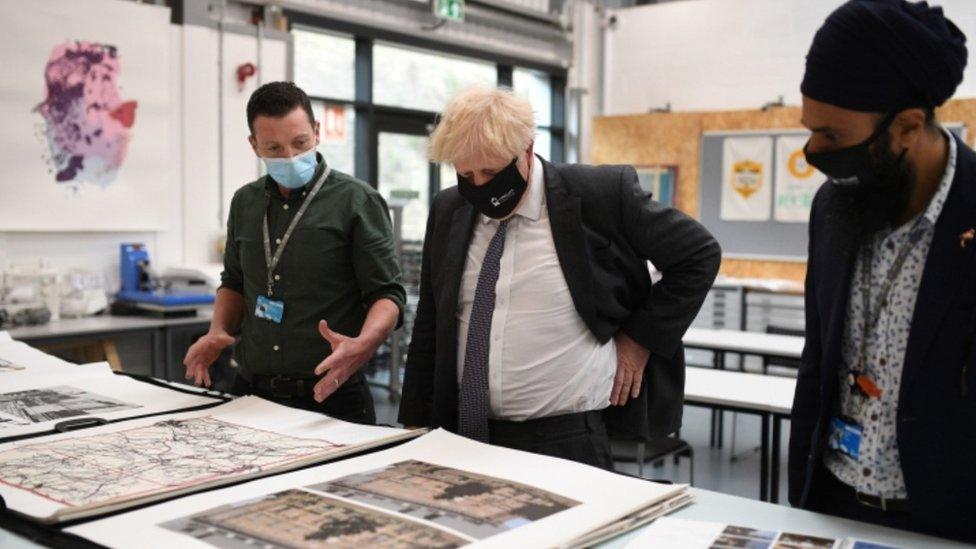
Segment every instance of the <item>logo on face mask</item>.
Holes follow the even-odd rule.
[[[458,174],[458,192],[480,212],[489,218],[500,219],[507,217],[514,211],[525,192],[528,184],[517,168],[517,158],[504,169],[499,172],[490,180],[480,185],[475,185],[470,179]]]
[[[491,203],[494,207],[498,207],[505,202],[506,202],[515,196],[515,190],[510,190],[504,194],[500,197],[491,197]]]

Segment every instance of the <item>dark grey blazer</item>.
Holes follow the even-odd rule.
[[[700,308],[718,270],[721,257],[719,245],[701,224],[680,212],[654,201],[640,188],[635,170],[629,166],[556,165],[540,160],[544,170],[547,204],[555,248],[577,311],[597,340],[605,343],[621,329],[652,352],[640,396],[623,407],[609,408],[605,415],[612,436],[645,439],[674,432],[680,427],[684,385],[684,355],[680,340]],[[423,253],[420,299],[407,361],[399,421],[406,425],[441,427],[456,431],[458,410],[456,309],[467,249],[478,214],[453,186],[435,196],[429,216]],[[645,261],[650,260],[665,276],[652,287]]]

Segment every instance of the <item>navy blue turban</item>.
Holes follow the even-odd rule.
[[[935,108],[951,98],[962,79],[967,60],[966,37],[953,22],[945,17],[940,7],[929,7],[927,2],[909,2],[905,0],[850,0],[833,12],[816,34],[806,59],[806,70],[801,89],[804,96],[845,109],[868,112],[893,112],[909,108]]]

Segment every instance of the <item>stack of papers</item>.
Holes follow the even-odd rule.
[[[559,459],[486,445],[439,430],[409,442],[380,452],[192,496],[73,527],[66,531],[110,547],[217,547],[221,548],[288,547],[456,547],[472,544],[500,547],[566,547],[592,544],[661,515],[690,501],[685,487],[658,484]]]

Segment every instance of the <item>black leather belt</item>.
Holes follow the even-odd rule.
[[[906,513],[910,512],[909,499],[899,499],[885,498],[855,491],[855,497],[860,504],[881,510],[885,512]]]
[[[530,419],[523,421],[513,421],[493,419],[489,419],[489,425],[490,431],[493,435],[502,437],[532,435],[543,437],[556,431],[571,429],[580,429],[597,430],[603,423],[602,410],[595,410],[540,418]]]
[[[260,396],[266,396],[275,399],[291,400],[308,398],[312,396],[317,378],[294,378],[280,375],[270,376],[254,374],[251,380],[252,391]]]

